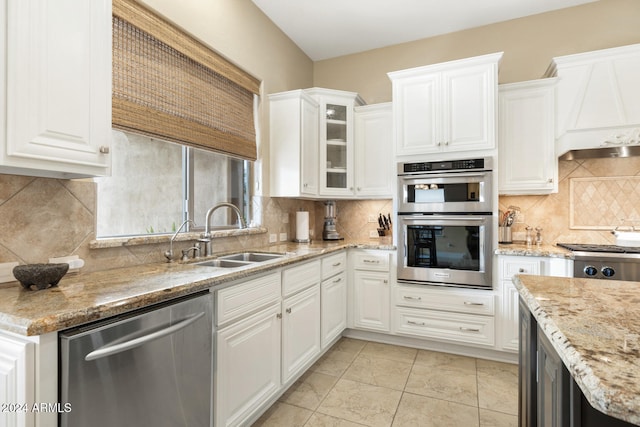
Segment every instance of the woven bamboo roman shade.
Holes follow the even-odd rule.
[[[112,123],[114,128],[215,151],[249,160],[255,160],[257,156],[254,117],[254,95],[259,94],[259,81],[234,65],[168,21],[133,0],[113,0],[113,56]]]

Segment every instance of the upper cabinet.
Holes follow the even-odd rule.
[[[499,154],[498,185],[500,194],[546,194],[558,191],[558,169],[555,151],[555,93],[556,79],[551,78],[526,82],[500,85],[499,90],[499,134],[498,138]]]
[[[392,139],[392,103],[377,104],[355,107],[355,195],[364,198],[391,198],[395,180]]]
[[[640,69],[640,44],[632,45],[554,58],[545,76],[550,77],[558,76],[557,99],[557,121],[556,126],[557,154],[561,155],[570,150],[596,148],[609,145],[640,144]]]
[[[356,93],[316,88],[312,88],[307,91],[320,104],[319,127],[319,142],[320,196],[339,197],[354,196],[354,108],[364,103]]]
[[[271,189],[270,193],[272,197],[317,197],[319,192],[318,158],[319,142],[319,106],[317,102],[302,90],[297,90],[269,95],[270,107],[270,165]]]
[[[363,106],[363,101],[356,93],[316,88],[279,93],[270,95],[270,196],[275,197],[301,197],[322,199],[391,198],[394,169],[392,138],[391,103]]]
[[[5,30],[0,33],[0,41],[6,48],[0,57],[0,98],[2,106],[0,110],[0,172],[4,173],[63,178],[102,176],[110,174],[111,99],[111,0],[59,0],[54,3],[41,0],[1,0],[0,21]]]
[[[396,150],[397,156],[449,152],[495,149],[496,102],[498,65],[503,53],[498,53],[388,73],[392,81],[393,95],[393,116]]]

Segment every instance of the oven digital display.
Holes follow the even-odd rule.
[[[408,267],[431,268],[447,268],[455,270],[480,271],[480,252],[481,248],[480,239],[480,226],[460,226],[408,225],[406,229],[406,239],[407,245],[406,262]]]
[[[456,202],[480,202],[480,183],[476,182],[469,182],[471,183],[433,184],[426,183],[409,185],[407,187],[407,203],[433,203]]]

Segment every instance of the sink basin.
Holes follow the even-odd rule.
[[[238,253],[219,257],[220,260],[228,260],[248,262],[262,262],[276,259],[284,257],[284,254],[274,253],[265,253],[247,252],[242,253]]]
[[[241,267],[252,264],[254,263],[250,261],[242,261],[223,259],[215,259],[212,260],[196,263],[196,265],[211,267],[226,268],[236,268]]]

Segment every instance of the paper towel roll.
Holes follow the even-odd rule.
[[[296,214],[296,241],[303,242],[309,241],[309,212],[305,211],[297,211]]]

